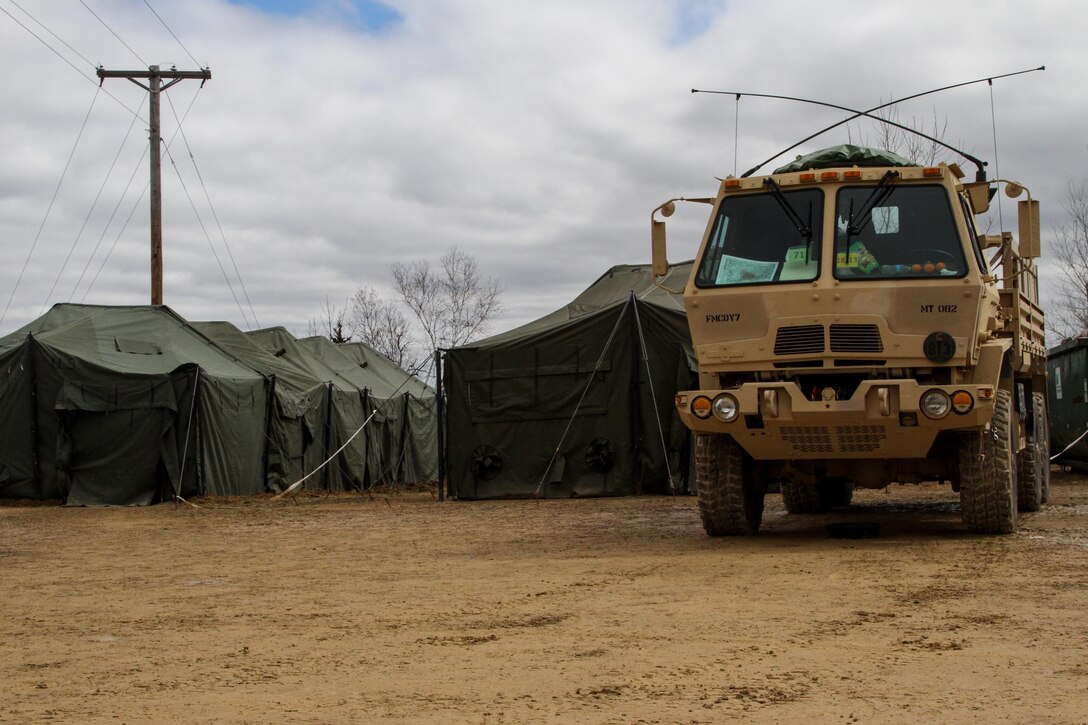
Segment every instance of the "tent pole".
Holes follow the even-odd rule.
[[[643,460],[640,454],[643,447],[642,426],[642,416],[639,379],[641,375],[640,366],[640,346],[632,346],[633,363],[632,368],[632,378],[629,388],[629,395],[632,400],[632,414],[629,419],[631,439],[634,443],[636,476],[633,483],[635,495],[643,495]],[[641,354],[645,360],[645,346],[637,310],[637,299],[633,290],[629,293],[629,302],[634,310],[631,321],[636,338],[641,342]]]
[[[44,495],[39,455],[39,420],[37,375],[36,374],[35,342],[32,333],[28,333],[28,349],[29,361],[28,365],[30,377],[30,391],[32,411],[31,420],[33,480],[39,501],[43,499]]]
[[[333,399],[333,383],[330,381],[327,385],[327,401],[324,440],[324,457],[327,459],[330,455],[331,445],[330,441]],[[329,466],[325,466],[323,473],[323,484],[326,491],[330,491],[329,484]]]
[[[404,470],[408,452],[408,444],[410,428],[409,412],[409,399],[410,393],[406,393],[402,398],[402,422],[400,436],[400,453],[396,460],[395,478],[395,482],[403,484],[405,476]]]
[[[533,494],[533,498],[540,498],[544,491],[544,485],[556,459],[560,454],[564,442],[577,416],[583,402],[604,361],[606,355],[623,321],[627,306],[630,302],[630,297],[619,311],[614,325],[603,347],[593,370],[590,375],[571,416],[545,468],[542,476]]]
[[[653,375],[650,367],[648,351],[644,332],[638,310],[638,301],[634,299],[635,319],[647,375],[647,383],[650,387],[651,397],[654,413],[654,417],[657,423],[668,480],[669,493],[675,495],[675,484],[669,460],[670,455],[665,436],[655,392]]]
[[[197,489],[201,495],[207,495],[204,464],[205,458],[204,435],[203,437],[204,416],[198,412],[196,416],[197,453],[196,474],[198,485]],[[202,403],[202,369],[197,365],[194,384],[195,388],[193,397],[191,415],[193,411],[198,411]]]
[[[437,492],[439,501],[444,501],[444,485],[446,474],[446,463],[445,418],[446,410],[444,394],[443,365],[444,360],[441,349],[436,349],[434,354],[435,360],[436,382],[436,427],[438,442],[438,471]]]
[[[277,377],[274,372],[270,377],[265,378],[266,388],[266,403],[265,430],[262,461],[263,477],[265,490],[269,490],[269,470],[270,444],[274,411]]]

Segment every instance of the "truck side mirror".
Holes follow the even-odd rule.
[[[988,182],[975,182],[966,184],[964,186],[970,198],[972,209],[976,215],[985,213],[988,209],[992,189]]]
[[[655,278],[667,275],[669,271],[669,264],[667,260],[667,251],[665,222],[654,220],[654,215],[659,210],[664,217],[670,217],[675,211],[675,200],[670,200],[660,206],[651,213],[652,259],[652,272]]]
[[[666,252],[666,226],[665,222],[652,220],[652,272],[655,277],[661,277],[668,274],[669,268]]]
[[[1018,202],[1019,244],[1019,253],[1022,258],[1033,259],[1041,256],[1040,221],[1039,201],[1030,199]]]

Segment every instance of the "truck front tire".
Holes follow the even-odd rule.
[[[961,433],[959,457],[961,512],[964,525],[973,532],[991,534],[1008,534],[1016,530],[1018,515],[1018,491],[1015,440],[1011,394],[1005,390],[997,390],[994,415],[988,427],[982,431],[969,431]]]
[[[764,501],[764,486],[756,481],[751,463],[744,451],[729,435],[697,435],[695,458],[699,509],[705,532],[712,536],[754,535],[760,527]]]

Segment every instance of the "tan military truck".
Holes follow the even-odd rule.
[[[713,199],[672,199],[651,213],[654,273],[667,273],[665,223],[655,217],[672,215],[676,201],[698,201],[713,207],[684,295],[701,389],[679,392],[675,401],[683,421],[694,432],[698,502],[704,527],[709,535],[752,535],[759,529],[767,484],[778,483],[789,513],[809,513],[849,504],[855,487],[882,488],[892,483],[949,482],[960,495],[964,525],[979,533],[1009,533],[1016,529],[1019,512],[1037,510],[1048,496],[1045,342],[1034,259],[1040,254],[1038,202],[1029,197],[1018,204],[1019,241],[1010,233],[982,234],[975,224],[1002,183],[1011,197],[1023,195],[1023,185],[1004,180],[986,181],[982,170],[971,183],[956,164],[924,167],[889,152],[844,145],[811,154],[763,176],[727,177]]]

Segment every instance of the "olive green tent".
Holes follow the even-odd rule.
[[[396,445],[389,448],[388,466],[396,481],[407,482],[434,481],[438,476],[437,413],[437,397],[434,389],[415,376],[404,370],[387,357],[362,342],[349,342],[337,345],[337,349],[361,368],[368,376],[371,393],[381,411],[394,411],[401,424],[399,438]]]
[[[72,505],[147,504],[177,495],[249,495],[261,492],[267,395],[265,378],[223,352],[166,306],[111,307],[59,304],[37,320],[0,339],[0,494],[4,498],[61,499]]]
[[[279,492],[319,467],[330,452],[325,447],[329,397],[326,379],[331,378],[331,373],[322,378],[310,367],[299,363],[296,357],[267,351],[230,322],[191,322],[190,324],[243,364],[263,374],[270,382],[273,404],[268,416],[267,429],[266,485],[270,490]],[[313,477],[312,487],[323,480],[320,475]]]
[[[317,336],[298,340],[298,344],[324,365],[363,391],[367,418],[368,464],[368,483],[373,484],[432,480],[436,477],[437,461],[437,443],[429,443],[435,419],[435,406],[427,404],[422,397],[417,401],[410,393],[433,398],[433,392],[424,384],[369,348],[357,344],[353,346],[336,345],[325,337]]]
[[[369,447],[369,437],[364,427],[367,423],[369,408],[365,387],[356,380],[326,365],[282,327],[275,327],[245,333],[246,337],[259,348],[299,370],[320,383],[323,389],[323,403],[319,406],[325,415],[324,421],[314,426],[312,430],[320,445],[313,450],[320,451],[320,461],[306,460],[306,466],[310,471],[336,452],[335,459],[318,474],[307,479],[304,484],[306,488],[334,491],[363,490],[370,486],[376,465],[370,461],[377,453]]]
[[[623,495],[686,490],[691,438],[674,410],[674,392],[695,386],[695,368],[681,295],[667,290],[681,290],[690,271],[690,262],[673,266],[656,287],[649,265],[614,266],[566,307],[516,329],[470,345],[446,351],[442,371],[445,395],[446,469],[450,494],[461,499]]]

